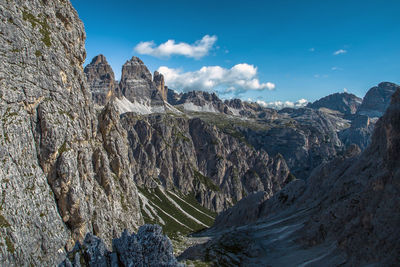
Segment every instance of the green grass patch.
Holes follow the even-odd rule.
[[[11,226],[4,216],[0,213],[0,227],[3,228],[9,227]]]
[[[184,201],[181,200],[174,195],[170,193],[167,192],[168,196],[174,200],[183,210],[198,220],[205,224],[209,226],[211,226],[214,222],[215,217],[213,215],[212,218],[208,217],[207,215],[212,216],[207,213],[206,214],[208,215],[202,214],[204,213],[197,211],[200,210],[197,206],[201,206],[199,204],[195,205],[190,204],[190,205]]]
[[[15,252],[15,249],[14,245],[11,240],[7,235],[5,239],[6,243],[7,249],[8,252],[13,253]]]
[[[69,149],[67,147],[66,141],[64,141],[64,142],[60,147],[58,150],[58,154],[61,155],[63,153],[68,151]]]
[[[197,200],[194,194],[195,193],[191,193],[187,195],[183,197],[182,197],[185,201],[194,206],[198,209],[207,214],[215,218],[217,215],[217,213],[202,206]]]
[[[197,170],[193,170],[194,176],[194,180],[199,182],[206,186],[206,188],[210,189],[213,191],[220,191],[220,189],[212,180],[212,179],[203,175],[198,171]]]
[[[23,13],[23,20],[30,22],[33,28],[35,28],[38,24],[40,27],[39,32],[41,33],[42,37],[42,42],[48,47],[52,46],[51,45],[51,39],[50,35],[49,26],[46,19],[43,14],[43,19],[41,20],[32,14],[25,10],[21,13]]]
[[[173,204],[169,201],[167,197],[163,194],[159,188],[151,189],[142,188],[138,187],[139,191],[151,202],[157,206],[151,206],[157,211],[157,215],[166,223],[163,226],[163,230],[165,234],[172,238],[181,235],[186,235],[192,232],[200,230],[204,228],[204,226],[197,223],[188,217]],[[148,218],[144,218],[146,223],[157,223],[161,225],[161,223],[146,216],[144,216]],[[169,215],[188,227],[183,226],[164,213],[170,214]],[[146,213],[142,211],[142,215]],[[152,215],[156,218],[158,216]]]
[[[189,138],[182,133],[183,132],[177,131],[175,133],[175,143],[176,143],[180,140],[182,140],[184,142],[190,142],[190,138]]]

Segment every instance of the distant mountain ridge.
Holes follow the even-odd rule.
[[[358,112],[358,108],[361,107],[362,100],[354,95],[347,93],[336,93],[311,103],[305,108],[286,108],[279,111],[269,108],[265,108],[256,103],[251,103],[237,99],[223,101],[216,94],[202,91],[195,91],[183,93],[178,93],[170,89],[165,85],[162,74],[156,72],[153,78],[147,68],[140,59],[133,57],[123,68],[124,80],[132,82],[131,90],[127,82],[120,81],[119,89],[122,93],[115,101],[121,113],[132,112],[139,114],[164,113],[170,113],[179,116],[186,115],[190,117],[198,117],[209,123],[223,126],[222,130],[228,133],[240,133],[241,138],[257,149],[265,149],[270,155],[282,154],[295,177],[306,178],[313,169],[325,160],[328,160],[340,153],[349,145],[356,144],[363,150],[368,144],[376,119],[366,117]],[[226,120],[232,121],[227,132],[226,124],[221,122]],[[219,114],[220,122],[216,122],[212,114]],[[159,96],[166,93],[166,100]],[[164,88],[162,93],[155,87]],[[282,125],[290,126],[282,129]],[[158,79],[158,86],[154,81]],[[136,67],[127,67],[133,64]],[[238,125],[248,124],[244,127]],[[89,76],[89,84],[92,83]],[[237,121],[237,125],[233,122]]]
[[[328,96],[322,98],[312,103],[310,103],[306,106],[315,109],[322,108],[322,107],[338,111],[344,114],[355,114],[362,102],[362,99],[358,97],[353,94],[345,93],[335,93]]]

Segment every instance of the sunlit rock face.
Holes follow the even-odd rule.
[[[40,266],[56,265],[63,256],[65,247],[71,247],[76,240],[82,240],[87,232],[94,232],[110,244],[115,234],[126,228],[135,229],[143,222],[140,214],[136,187],[131,179],[125,158],[117,154],[127,148],[124,133],[120,131],[119,114],[115,118],[111,109],[104,111],[99,120],[95,112],[82,66],[86,55],[84,47],[85,35],[82,23],[69,1],[1,1],[0,6],[0,40],[1,44],[0,87],[0,145],[1,213],[0,218],[1,244],[0,263],[7,266],[35,265]],[[125,196],[126,203],[121,203],[121,195]]]
[[[118,85],[115,79],[114,73],[111,67],[108,63],[104,55],[99,55],[94,57],[92,61],[86,66],[84,70],[92,96],[93,102],[103,107],[114,95],[119,95]]]

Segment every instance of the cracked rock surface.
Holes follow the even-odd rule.
[[[119,115],[108,108],[98,117],[94,110],[82,66],[86,54],[84,48],[85,34],[82,23],[69,1],[15,1],[0,1],[0,114],[0,177],[1,181],[0,242],[0,261],[2,265],[53,265],[58,263],[65,252],[64,247],[71,247],[76,240],[82,240],[87,232],[94,232],[110,245],[111,239],[125,228],[136,229],[142,222],[141,215],[137,211],[139,207],[136,185],[128,179],[130,170],[123,165],[127,159],[122,156],[127,147],[119,121]]]

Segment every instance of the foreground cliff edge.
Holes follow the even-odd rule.
[[[126,134],[118,123],[120,115],[105,112],[99,120],[93,108],[82,66],[86,55],[84,47],[85,35],[82,23],[69,1],[0,1],[0,62],[0,115],[0,144],[1,209],[0,218],[1,247],[0,262],[4,265],[57,265],[65,256],[65,247],[71,250],[76,240],[83,240],[87,232],[94,233],[110,244],[113,237],[126,229],[137,230],[143,221],[140,211],[137,187],[132,181],[126,158],[127,153]]]

